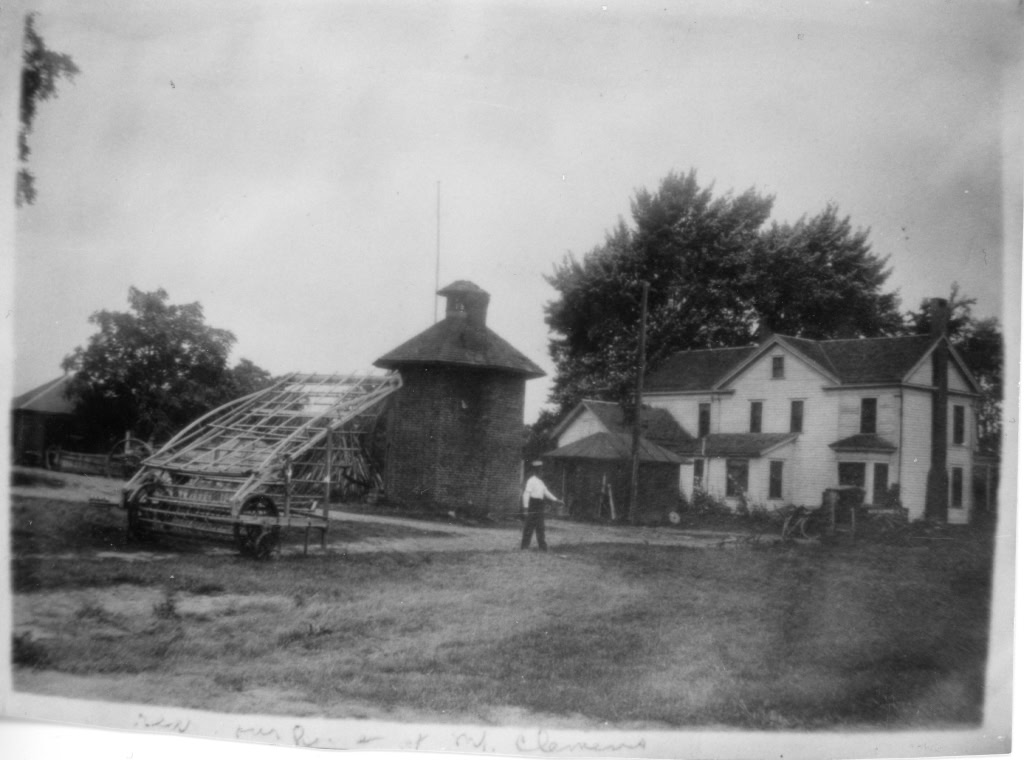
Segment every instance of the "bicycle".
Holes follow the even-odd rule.
[[[781,536],[783,540],[794,540],[798,538],[809,539],[815,539],[820,538],[824,531],[825,525],[825,518],[821,509],[809,509],[805,507],[795,507],[784,519]]]

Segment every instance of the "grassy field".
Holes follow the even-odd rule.
[[[991,565],[990,543],[977,534],[913,549],[872,544],[753,544],[725,550],[618,544],[581,544],[546,554],[519,551],[287,554],[269,564],[183,546],[153,557],[123,545],[121,513],[63,501],[17,496],[12,507],[16,688],[25,691],[216,710],[499,724],[536,719],[576,726],[665,727],[720,726],[767,729],[969,726],[981,720]],[[429,524],[348,526],[347,540],[432,529]]]

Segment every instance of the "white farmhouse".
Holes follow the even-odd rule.
[[[684,457],[679,488],[689,499],[696,485],[736,506],[741,498],[771,508],[787,504],[820,505],[823,489],[839,484],[863,487],[867,504],[882,505],[894,484],[911,519],[934,517],[954,523],[967,523],[972,507],[971,473],[976,447],[975,403],[980,389],[965,364],[951,346],[939,320],[931,335],[888,338],[814,341],[773,334],[754,347],[685,351],[673,355],[646,380],[645,404],[666,410],[694,440],[672,450]]]

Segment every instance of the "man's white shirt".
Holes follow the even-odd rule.
[[[530,499],[542,499],[546,498],[554,501],[558,501],[557,497],[550,492],[542,480],[538,476],[534,475],[527,480],[523,494],[523,509],[528,507]]]

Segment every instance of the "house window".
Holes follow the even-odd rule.
[[[710,403],[701,403],[699,406],[698,436],[703,437],[709,435],[710,431],[711,412]]]
[[[951,467],[950,488],[950,508],[961,509],[964,507],[963,496],[963,468],[959,467]]]
[[[769,464],[769,488],[768,499],[782,499],[783,483],[783,461],[771,461]]]
[[[886,499],[888,491],[888,465],[884,463],[874,463],[874,478],[872,503],[877,506],[882,506],[886,503]]]
[[[785,377],[784,364],[784,356],[776,356],[772,358],[772,379],[782,379]]]
[[[791,403],[791,409],[790,432],[797,433],[803,432],[804,400],[793,400]]]
[[[965,442],[965,407],[961,405],[955,405],[953,408],[953,444],[962,446]]]
[[[839,485],[854,486],[864,488],[866,479],[866,463],[860,462],[840,462],[838,465],[838,477]]]
[[[748,489],[749,461],[746,459],[727,459],[726,464],[727,471],[726,496],[731,497],[738,497],[745,493]]]
[[[750,415],[750,433],[760,433],[762,428],[762,416],[763,404],[760,400],[751,402]]]
[[[863,398],[861,401],[861,417],[860,434],[875,434],[877,431],[877,398]]]
[[[693,485],[694,489],[703,489],[704,469],[704,459],[695,459],[693,465]]]

